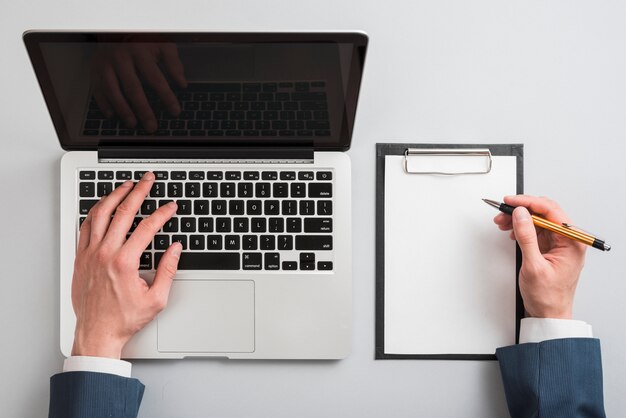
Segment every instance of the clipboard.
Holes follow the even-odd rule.
[[[398,143],[394,144],[377,144],[376,251],[376,312],[375,359],[416,359],[495,360],[495,348],[518,343],[520,322],[525,312],[518,286],[521,252],[516,243],[494,225],[492,219],[497,213],[480,199],[485,198],[501,199],[504,195],[523,193],[523,144],[415,144]]]

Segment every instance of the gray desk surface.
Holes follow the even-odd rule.
[[[347,360],[335,362],[136,361],[132,373],[147,385],[141,417],[504,417],[507,413],[497,363],[461,361],[374,361],[374,262],[375,142],[525,142],[526,192],[558,199],[578,224],[603,234],[614,247],[612,253],[589,252],[576,297],[575,317],[588,321],[602,340],[606,407],[609,417],[625,414],[626,336],[624,329],[626,282],[624,256],[626,229],[624,184],[626,180],[626,31],[624,2],[462,0],[428,1],[321,0],[307,3],[284,0],[248,1],[126,1],[90,2],[71,0],[63,2],[29,1],[4,2],[1,15],[0,123],[4,130],[0,157],[0,221],[3,231],[0,243],[2,329],[0,399],[3,417],[43,417],[47,412],[49,376],[62,368],[58,334],[59,161],[62,154],[21,41],[21,32],[30,28],[107,28],[211,30],[360,29],[368,32],[371,39],[351,155],[353,167],[354,317],[353,352]]]

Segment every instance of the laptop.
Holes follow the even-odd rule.
[[[345,152],[350,147],[368,38],[362,33],[211,33],[57,32],[29,31],[24,34],[25,44],[62,148],[60,195],[60,348],[65,357],[71,354],[75,321],[71,300],[72,269],[80,225],[97,200],[128,179],[137,180],[148,170],[155,172],[156,182],[137,215],[133,227],[171,199],[178,203],[178,212],[157,235],[141,256],[140,275],[150,284],[163,251],[176,240],[184,246],[166,310],[128,342],[123,352],[123,358],[223,357],[241,359],[342,359],[350,353],[352,321],[351,192],[350,160]]]

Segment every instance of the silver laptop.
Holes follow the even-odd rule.
[[[350,147],[367,42],[363,33],[102,33],[28,31],[23,37],[62,148],[67,151],[61,161],[60,296],[60,344],[63,355],[70,356],[75,322],[71,299],[71,281],[79,226],[97,200],[128,179],[138,180],[147,169],[153,171],[157,179],[135,220],[135,224],[163,204],[176,199],[179,213],[160,231],[141,257],[141,275],[150,283],[163,251],[174,241],[182,242],[184,248],[167,308],[124,347],[123,358],[155,358],[212,357],[268,359],[341,359],[350,353],[352,324],[351,193],[350,161],[345,152]]]

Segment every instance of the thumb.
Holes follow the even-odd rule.
[[[537,235],[530,213],[525,207],[517,207],[513,212],[513,228],[516,239],[521,249],[524,260],[529,261],[538,260],[538,258],[543,258],[538,246]]]
[[[175,241],[167,250],[163,255],[159,263],[152,286],[151,285],[150,292],[158,305],[162,310],[167,304],[168,298],[173,279],[176,273],[182,249],[182,245]]]

